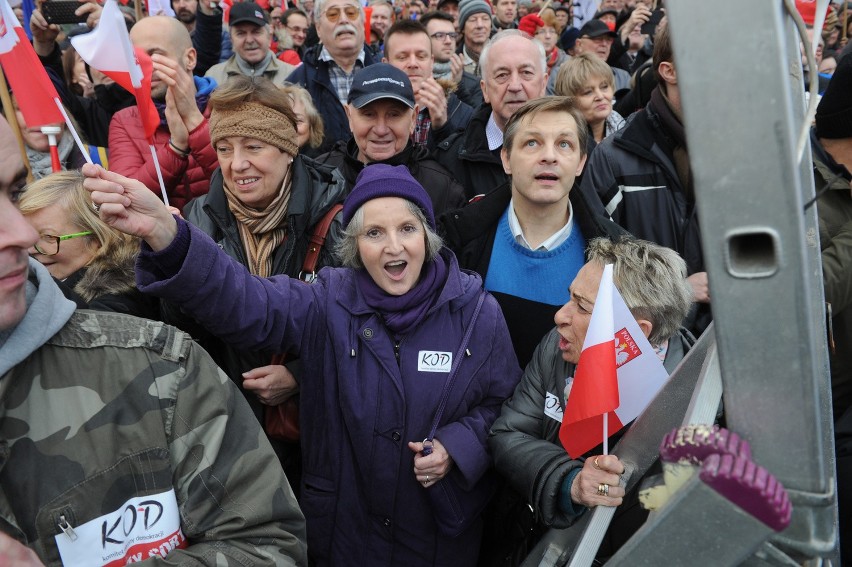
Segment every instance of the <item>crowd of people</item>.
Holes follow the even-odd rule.
[[[103,6],[96,0],[79,0],[80,25],[53,25],[38,8],[22,24],[84,143],[80,149],[64,124],[53,149],[42,129],[29,127],[13,93],[0,124],[0,378],[0,564],[114,564],[148,559],[162,564],[518,566],[546,529],[568,527],[595,506],[620,506],[598,558],[603,562],[642,525],[648,513],[618,484],[625,465],[599,446],[572,459],[558,436],[605,266],[613,264],[614,284],[666,370],[672,371],[712,321],[711,297],[699,227],[675,57],[662,0],[368,0],[237,1],[225,9],[211,0],[174,0],[137,21],[132,0],[121,8],[132,44],[152,57],[151,97],[161,120],[149,146],[135,98],[82,59],[68,40],[98,27]],[[846,8],[832,3],[817,38],[821,96],[811,136],[826,298],[833,324],[831,366],[842,553],[851,560],[852,399],[849,261],[852,230],[852,57],[848,56]],[[801,16],[813,28],[813,2],[800,1]]]

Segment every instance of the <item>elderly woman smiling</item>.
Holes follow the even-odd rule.
[[[87,186],[104,219],[115,227],[144,238],[150,247],[142,251],[137,276],[142,289],[175,302],[224,339],[245,348],[262,348],[299,353],[305,370],[301,391],[303,467],[301,505],[307,519],[309,554],[316,565],[475,565],[482,530],[480,515],[493,489],[485,437],[505,398],[510,394],[521,375],[497,301],[484,292],[480,277],[459,270],[455,257],[440,245],[430,198],[405,167],[378,164],[365,167],[343,207],[345,234],[340,250],[346,268],[324,268],[312,285],[280,276],[268,279],[252,277],[202,233],[173,217],[143,185],[93,166],[84,168]]]

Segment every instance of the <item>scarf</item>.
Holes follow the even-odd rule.
[[[674,165],[680,182],[685,191],[689,202],[694,202],[694,191],[684,128],[681,113],[675,109],[659,87],[652,91],[648,105],[651,111],[656,114],[664,130],[673,141],[672,156]]]
[[[436,61],[433,65],[433,76],[436,80],[441,79],[451,79],[452,75],[451,63],[449,61],[442,63]]]
[[[50,152],[41,152],[33,149],[28,146],[26,148],[27,157],[31,167],[34,179],[40,179],[53,173]],[[65,168],[68,160],[75,146],[72,135],[65,128],[57,145],[60,161],[63,171]]]
[[[286,230],[285,219],[289,200],[291,193],[291,180],[292,164],[286,174],[281,189],[269,206],[261,210],[249,207],[242,203],[226,184],[224,188],[229,208],[237,221],[238,230],[246,253],[248,265],[250,272],[261,277],[270,277],[272,270],[272,254],[286,238]]]
[[[356,283],[368,306],[376,311],[382,318],[386,326],[396,335],[404,335],[421,322],[440,294],[447,279],[448,269],[447,263],[441,255],[437,255],[433,260],[424,264],[419,281],[405,294],[398,296],[389,295],[377,285],[365,269],[357,269],[356,274]]]
[[[216,81],[207,77],[192,76],[196,90],[195,99],[197,107],[202,114],[205,112],[210,95],[217,85]],[[165,116],[165,110],[166,106],[165,101],[153,101],[161,120],[160,124],[162,127],[169,128]]]
[[[557,61],[559,54],[559,49],[555,46],[550,53],[547,58],[547,64],[548,72],[550,72]]]

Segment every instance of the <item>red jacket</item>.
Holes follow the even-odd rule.
[[[191,152],[188,158],[181,157],[169,148],[168,143],[170,136],[166,127],[160,126],[154,134],[154,144],[170,204],[182,210],[186,203],[192,199],[208,192],[210,178],[218,165],[217,157],[211,144],[206,116],[204,121],[189,134],[189,148]],[[159,183],[148,143],[145,138],[137,107],[131,106],[116,113],[112,118],[109,129],[109,156],[110,170],[140,181],[157,194],[161,194]]]

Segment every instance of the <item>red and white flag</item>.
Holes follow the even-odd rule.
[[[604,270],[582,350],[568,397],[559,436],[563,446],[572,458],[579,457],[603,441],[604,421],[606,415],[608,436],[614,434],[641,414],[669,378],[668,373],[631,313],[613,282],[612,265],[606,265]]]
[[[25,33],[7,0],[0,0],[0,61],[9,84],[14,92],[17,103],[24,117],[28,128],[63,123],[63,117],[55,101],[60,97],[33,49]]]
[[[161,121],[151,98],[151,80],[153,68],[150,58],[146,52],[132,46],[126,26],[125,20],[115,0],[106,0],[98,26],[92,32],[71,38],[71,42],[77,52],[86,63],[108,76],[124,88],[135,95],[146,138],[151,139]]]

